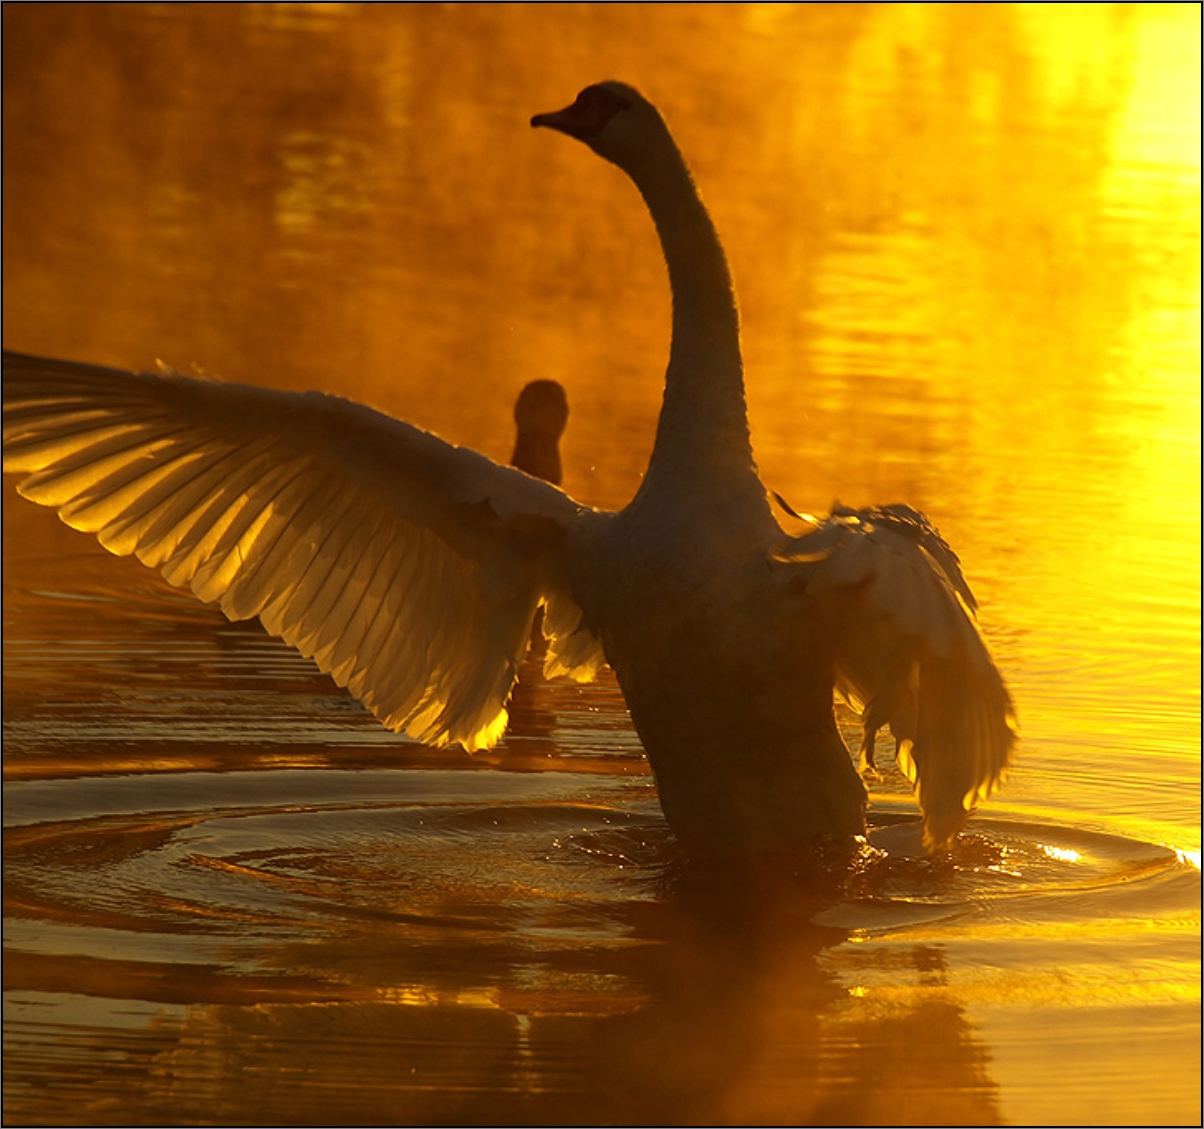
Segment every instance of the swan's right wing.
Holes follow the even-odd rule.
[[[600,645],[584,626],[565,579],[563,547],[566,534],[587,511],[554,487],[362,406],[330,396],[276,391],[173,374],[143,374],[4,353],[4,471],[23,475],[17,490],[120,555],[131,554],[235,620],[256,617],[352,692],[387,726],[431,744],[458,742],[470,749],[493,745],[506,725],[505,703],[528,642],[535,609],[545,603],[550,672],[588,679],[602,662]]]
[[[888,723],[896,742],[899,764],[915,786],[923,814],[925,844],[934,850],[947,847],[978,800],[986,797],[1002,776],[1014,748],[1016,725],[1010,696],[974,620],[975,602],[953,552],[923,515],[903,505],[858,511],[838,509],[810,533],[787,542],[775,556],[793,586],[800,586],[830,625],[838,689],[861,712],[865,731],[862,758],[872,766],[875,732]]]

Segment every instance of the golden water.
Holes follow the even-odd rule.
[[[742,301],[752,430],[763,476],[799,510],[904,500],[927,511],[960,553],[1023,726],[1018,763],[947,862],[916,858],[912,803],[893,769],[873,790],[874,839],[890,853],[822,894],[777,875],[735,888],[682,875],[617,689],[523,682],[506,742],[487,756],[426,750],[388,734],[314,669],[251,625],[234,625],[4,492],[5,1123],[687,1122],[1190,1123],[1200,1120],[1199,445],[1199,8],[1194,5],[152,5],[4,6],[4,340],[8,348],[145,369],[161,359],[258,384],[339,391],[505,459],[514,394],[534,376],[562,380],[571,396],[565,488],[586,503],[621,506],[647,463],[667,346],[668,293],[651,226],[631,185],[576,144],[524,124],[604,76],[634,81],[661,106],[689,157],[728,248]]]

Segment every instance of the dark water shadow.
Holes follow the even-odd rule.
[[[445,810],[427,859],[417,832],[404,852],[374,854],[361,821],[359,844],[339,844],[337,819],[322,829],[323,849],[303,851],[300,836],[267,849],[247,846],[250,816],[225,845],[212,820],[168,822],[110,838],[32,835],[9,843],[17,878],[9,890],[9,923],[32,921],[62,946],[10,952],[7,962],[6,1118],[16,1123],[714,1124],[757,1123],[996,1123],[1000,1120],[983,1050],[957,1002],[939,991],[943,957],[938,948],[916,946],[897,969],[898,980],[935,988],[880,1016],[863,1015],[831,954],[849,940],[850,930],[813,923],[837,902],[837,890],[783,865],[718,872],[685,867],[657,822],[598,817],[583,829],[581,812],[517,809],[492,841],[482,830],[499,812]],[[40,867],[47,873],[74,870],[91,895],[33,896],[20,880]],[[456,850],[477,856],[435,877],[430,867]],[[203,857],[206,880],[190,887],[181,877]],[[547,850],[558,819],[566,829]],[[292,812],[303,824],[321,813]]]

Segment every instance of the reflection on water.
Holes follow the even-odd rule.
[[[1017,992],[1050,1008],[1190,1010],[1191,984],[1170,980],[1154,956],[1128,951],[1118,985],[1116,954],[1148,930],[1150,915],[1184,913],[1198,895],[1198,873],[1164,849],[1086,833],[988,821],[939,864],[916,856],[916,822],[881,810],[873,838],[891,853],[868,853],[846,888],[821,892],[786,875],[699,875],[681,871],[651,797],[607,776],[564,777],[554,772],[501,777],[473,787],[478,773],[372,771],[176,773],[155,792],[170,810],[145,813],[146,777],[30,782],[11,789],[5,847],[11,981],[10,1110],[107,1121],[106,1108],[144,1120],[329,1121],[567,1123],[581,1118],[618,1123],[701,1121],[896,1122],[901,1101],[917,1123],[996,1123],[1002,1120],[988,1050],[969,1011]],[[104,1077],[88,1067],[101,1044],[124,1068]],[[77,996],[108,998],[119,1021]]]
[[[1190,5],[4,6],[5,345],[34,352],[147,368],[156,356],[257,383],[322,388],[363,399],[505,461],[514,395],[532,377],[560,379],[573,401],[564,485],[589,504],[622,505],[648,459],[664,361],[669,296],[647,216],[623,178],[525,129],[526,118],[608,74],[636,82],[663,107],[692,162],[728,247],[742,298],[754,443],[765,478],[801,509],[905,500],[928,511],[960,553],[1020,711],[1023,745],[1016,769],[947,861],[921,858],[908,791],[887,754],[873,793],[873,843],[852,873],[818,886],[790,874],[704,875],[682,869],[613,679],[583,688],[523,680],[507,740],[490,755],[427,750],[386,733],[312,667],[249,625],[230,625],[8,494],[4,505],[5,1119],[14,1123],[348,1122],[1174,1123],[1199,1121],[1199,12]]]

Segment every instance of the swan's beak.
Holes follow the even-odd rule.
[[[582,116],[576,113],[577,105],[575,104],[560,111],[538,114],[532,117],[530,123],[532,127],[548,127],[559,131],[583,141],[595,135],[605,123],[597,126],[582,120]]]
[[[617,94],[598,85],[584,89],[572,105],[560,111],[538,114],[531,118],[532,127],[546,127],[555,129],[579,140],[587,142],[603,130],[615,113],[629,108],[629,102]]]

